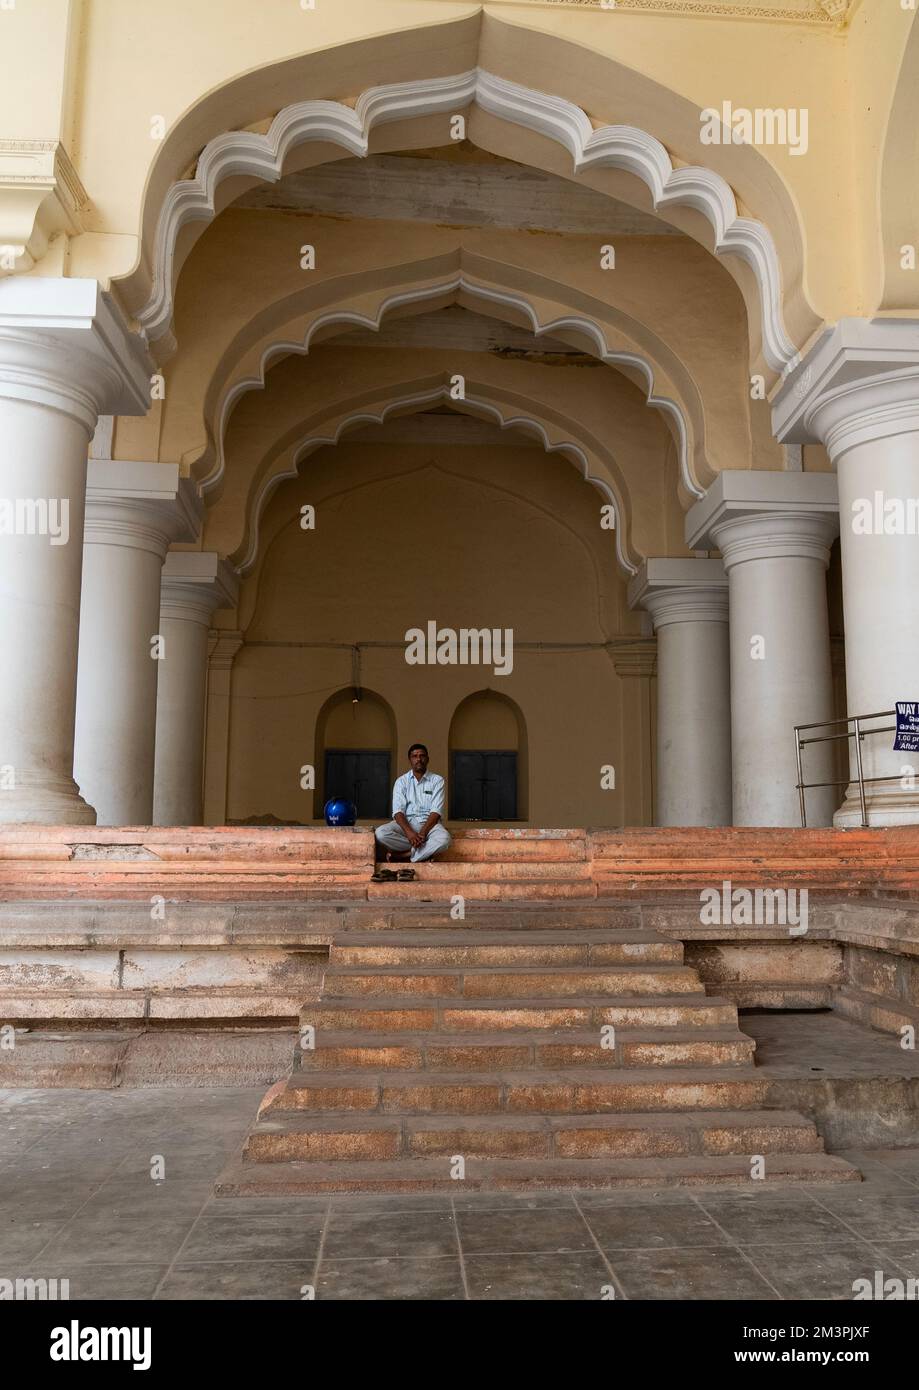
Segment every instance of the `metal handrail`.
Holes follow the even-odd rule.
[[[855,738],[855,758],[863,828],[869,826],[865,793],[865,784],[892,780],[889,776],[865,777],[863,770],[861,743],[866,736],[878,733],[896,731],[896,723],[862,731],[861,726],[865,721],[892,716],[896,717],[896,710],[887,710],[875,713],[795,725],[796,757],[798,780],[796,787],[799,793],[801,820],[802,827],[807,828],[805,790],[828,786],[847,786],[852,780],[851,775],[847,778],[806,784],[803,779],[802,748],[807,745]],[[853,724],[854,728],[843,733],[822,735],[805,739],[801,738],[801,730],[835,727],[842,724]]]

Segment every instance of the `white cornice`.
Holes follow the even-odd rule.
[[[153,251],[153,284],[150,298],[136,317],[151,343],[170,332],[173,309],[175,244],[182,227],[193,220],[212,220],[216,213],[216,191],[223,178],[245,175],[260,181],[277,182],[290,150],[309,141],[325,141],[359,157],[367,155],[373,127],[397,120],[461,111],[474,103],[495,116],[535,131],[563,146],[572,157],[575,172],[598,167],[620,168],[641,178],[650,191],[655,211],[679,204],[703,213],[713,228],[715,255],[739,255],[753,271],[759,291],[764,356],[772,370],[783,372],[798,359],[783,322],[779,260],[771,234],[763,223],[739,216],[734,194],[722,176],[698,165],[675,169],[665,148],[655,137],[630,126],[605,126],[595,130],[585,112],[567,100],[521,86],[479,69],[454,76],[382,86],[365,91],[353,108],[329,100],[298,103],[280,111],[265,134],[232,130],[212,139],[201,154],[194,177],[171,186],[160,212]]]
[[[239,573],[244,576],[250,572],[257,560],[261,517],[271,495],[280,484],[297,476],[300,462],[307,454],[325,446],[337,444],[346,432],[362,425],[383,424],[392,412],[424,408],[433,404],[451,401],[450,388],[446,384],[431,391],[390,400],[378,411],[366,409],[353,411],[340,421],[334,431],[328,434],[310,434],[293,449],[291,467],[264,480],[249,506],[249,545],[245,556],[238,566]],[[561,452],[577,464],[585,480],[597,489],[606,502],[615,508],[615,546],[617,561],[626,576],[634,575],[639,567],[629,558],[626,548],[621,501],[605,481],[591,475],[588,457],[580,444],[570,439],[552,442],[544,425],[531,416],[518,414],[506,416],[491,402],[467,395],[464,405],[494,421],[502,429],[523,428],[535,434],[547,453]]]
[[[167,542],[196,540],[203,517],[203,504],[198,487],[188,478],[180,478],[177,464],[107,459],[89,459],[87,474],[87,526],[91,519],[123,518],[126,526],[134,513],[144,525],[155,520],[156,530],[167,538]]]
[[[0,139],[0,247],[12,247],[16,256],[15,271],[26,272],[44,256],[53,237],[62,232],[75,236],[84,229],[83,215],[89,204],[89,198],[63,144],[55,140],[32,140]],[[0,268],[0,275],[11,273]]]
[[[209,624],[215,609],[236,607],[239,588],[239,576],[234,567],[215,552],[185,551],[170,551],[166,557],[162,574],[161,610],[165,616]]]
[[[79,418],[92,436],[99,414],[144,415],[149,407],[151,364],[141,338],[130,329],[109,295],[103,292],[95,279],[13,276],[0,281],[0,337],[4,341],[3,365],[0,369],[0,392],[53,406]]]
[[[704,558],[689,559],[651,558],[646,561],[628,586],[628,601],[631,608],[643,607],[651,614],[655,630],[672,623],[705,621],[726,623],[728,619],[728,578],[721,560]]]
[[[797,545],[803,554],[808,545],[828,546],[838,529],[838,487],[835,473],[794,473],[754,470],[727,470],[721,473],[703,498],[690,509],[685,520],[686,544],[693,549],[708,547],[721,549],[727,566],[729,562],[726,546],[743,534],[745,544],[744,559],[759,555],[792,553]],[[739,547],[735,546],[733,560],[739,553]],[[737,527],[736,535],[727,529]]]
[[[262,352],[257,375],[237,381],[220,401],[214,431],[216,443],[214,466],[202,479],[202,493],[206,495],[222,483],[226,468],[224,448],[225,437],[231,413],[242,396],[250,391],[265,389],[268,368],[275,357],[307,354],[317,332],[332,326],[358,326],[377,331],[391,310],[462,294],[522,312],[528,319],[535,337],[567,331],[582,333],[589,339],[596,357],[612,366],[630,368],[640,375],[645,384],[647,404],[662,411],[673,421],[676,432],[681,481],[689,496],[699,498],[704,495],[691,460],[686,419],[680,404],[656,392],[653,365],[640,354],[613,350],[609,345],[602,327],[587,315],[569,314],[541,323],[530,301],[522,294],[509,292],[477,282],[461,272],[444,280],[394,293],[383,300],[373,315],[341,308],[332,309],[313,320],[302,339],[273,341]]]
[[[772,411],[774,433],[780,441],[803,443],[818,440],[824,443],[834,464],[848,448],[904,433],[919,434],[919,319],[844,319],[824,331],[775,396]]]

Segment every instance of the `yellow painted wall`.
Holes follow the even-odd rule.
[[[265,124],[283,105],[306,96],[350,100],[369,85],[449,72],[478,63],[506,76],[579,102],[597,122],[630,122],[653,132],[682,163],[702,162],[724,173],[746,208],[768,221],[782,250],[787,297],[798,277],[818,319],[869,311],[880,299],[886,213],[879,196],[878,164],[887,140],[899,82],[912,83],[914,69],[902,61],[916,16],[892,0],[859,0],[850,27],[600,10],[566,5],[480,5],[450,0],[356,0],[304,10],[292,0],[225,0],[218,8],[201,0],[160,0],[155,7],[118,0],[42,0],[2,13],[0,135],[21,138],[64,138],[92,201],[75,247],[72,274],[123,275],[137,267],[145,275],[157,211],[171,182],[188,175],[205,143],[224,130]],[[799,158],[783,148],[700,147],[698,111],[728,100],[736,106],[808,108],[811,148]],[[156,117],[165,121],[165,139],[150,135]],[[803,260],[793,248],[803,236]]]
[[[240,608],[252,610],[232,677],[228,818],[237,821],[269,814],[284,820],[311,820],[314,798],[299,786],[300,767],[321,760],[314,741],[317,718],[330,697],[354,683],[352,644],[360,645],[360,684],[386,702],[396,717],[397,768],[410,741],[427,743],[434,770],[447,772],[452,716],[468,696],[488,688],[514,701],[523,715],[528,753],[528,819],[532,824],[611,825],[642,820],[640,787],[618,777],[616,791],[600,790],[601,764],[623,767],[623,741],[636,733],[623,728],[623,684],[603,643],[641,632],[641,618],[626,608],[624,581],[615,569],[610,534],[600,530],[594,492],[569,466],[532,447],[513,447],[497,438],[493,446],[348,444],[315,455],[299,480],[282,485],[270,505],[267,529],[272,535],[257,574],[247,581]],[[407,666],[404,632],[431,619],[443,627],[511,627],[515,644],[513,673],[503,676],[478,666]],[[474,733],[504,747],[512,731],[507,716],[491,714],[483,723],[467,706],[454,730],[454,747]],[[348,746],[349,707],[343,702],[326,726],[326,746]],[[385,721],[361,709],[359,738],[385,735]],[[315,532],[299,529],[300,508],[306,501],[317,507]],[[539,651],[540,642],[567,649]]]

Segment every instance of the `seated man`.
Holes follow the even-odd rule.
[[[442,776],[427,772],[429,754],[425,745],[416,743],[407,750],[411,768],[394,783],[392,805],[393,819],[375,831],[377,847],[384,851],[387,863],[399,858],[417,862],[423,861],[448,848],[452,838],[442,823],[445,784]]]

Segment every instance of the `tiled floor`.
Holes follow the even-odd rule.
[[[451,1196],[213,1199],[211,1187],[227,1156],[238,1148],[260,1098],[260,1090],[0,1091],[0,1278],[68,1278],[71,1298],[246,1299],[605,1299],[850,1299],[855,1278],[919,1277],[919,1148],[847,1153],[863,1169],[865,1184],[802,1189],[632,1190],[585,1194],[547,1193],[526,1197],[456,1193]]]

